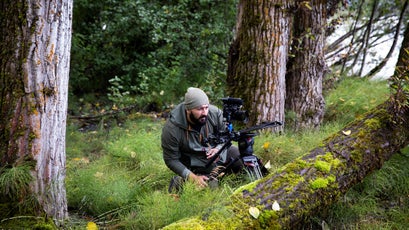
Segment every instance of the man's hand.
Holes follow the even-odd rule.
[[[206,187],[208,186],[207,181],[210,179],[206,176],[202,175],[197,175],[193,173],[190,173],[188,177],[190,181],[194,182],[196,184],[200,187],[202,187],[200,188]]]
[[[216,153],[220,150],[216,148],[213,148],[209,150],[206,154],[207,159],[213,158],[212,157],[216,154],[218,154]],[[218,161],[218,159],[217,159],[214,161]]]

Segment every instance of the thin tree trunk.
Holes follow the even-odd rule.
[[[366,64],[366,60],[367,52],[369,48],[369,40],[371,36],[371,32],[374,20],[375,14],[376,10],[377,12],[378,4],[378,0],[373,1],[373,5],[371,15],[368,23],[366,32],[364,36],[364,42],[363,46],[364,48],[362,61],[360,70],[358,74],[358,76],[362,76],[363,69]]]
[[[403,6],[399,20],[396,26],[396,30],[392,45],[388,53],[385,57],[381,62],[381,63],[369,71],[364,77],[366,78],[370,78],[372,77],[382,69],[387,63],[391,57],[394,51],[398,41],[400,34],[401,30],[401,26],[403,22],[404,18],[405,12],[408,6],[408,0],[406,0]]]
[[[362,11],[365,0],[362,0],[360,3],[357,15],[354,23],[352,29],[353,35],[350,42],[349,50],[347,53],[347,55],[350,54],[353,48],[353,45],[355,41],[355,32],[357,28],[358,23],[361,16]],[[343,73],[346,67],[346,65],[348,58],[344,58],[344,62],[343,62],[341,70],[341,74]],[[356,58],[353,65],[352,65],[353,67],[355,63],[357,59],[357,58]],[[355,54],[358,56],[359,52]]]

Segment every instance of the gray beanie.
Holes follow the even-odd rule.
[[[188,108],[188,110],[196,108],[206,104],[209,104],[209,100],[205,92],[198,88],[190,87],[189,87],[185,95],[185,101],[184,103],[187,110]]]

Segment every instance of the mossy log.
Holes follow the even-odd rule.
[[[378,169],[396,152],[408,145],[409,137],[408,110],[398,116],[391,109],[391,102],[387,101],[353,122],[337,133],[323,141],[321,145],[286,165],[276,173],[238,189],[223,208],[216,207],[207,213],[191,219],[185,220],[169,225],[164,229],[296,229],[301,227],[310,216],[322,212],[335,202],[350,188],[361,181],[365,176]]]

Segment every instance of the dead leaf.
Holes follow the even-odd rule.
[[[351,130],[345,130],[347,131],[342,131],[343,134],[347,136],[349,136],[351,134]]]
[[[256,219],[259,217],[260,213],[259,209],[256,207],[250,207],[249,210],[250,215]]]
[[[276,201],[274,201],[272,207],[273,210],[275,211],[279,211],[280,209],[279,203]]]
[[[264,166],[266,169],[271,169],[271,164],[269,160]]]
[[[174,200],[175,201],[179,201],[180,197],[178,194],[169,194],[169,196],[171,196]]]

